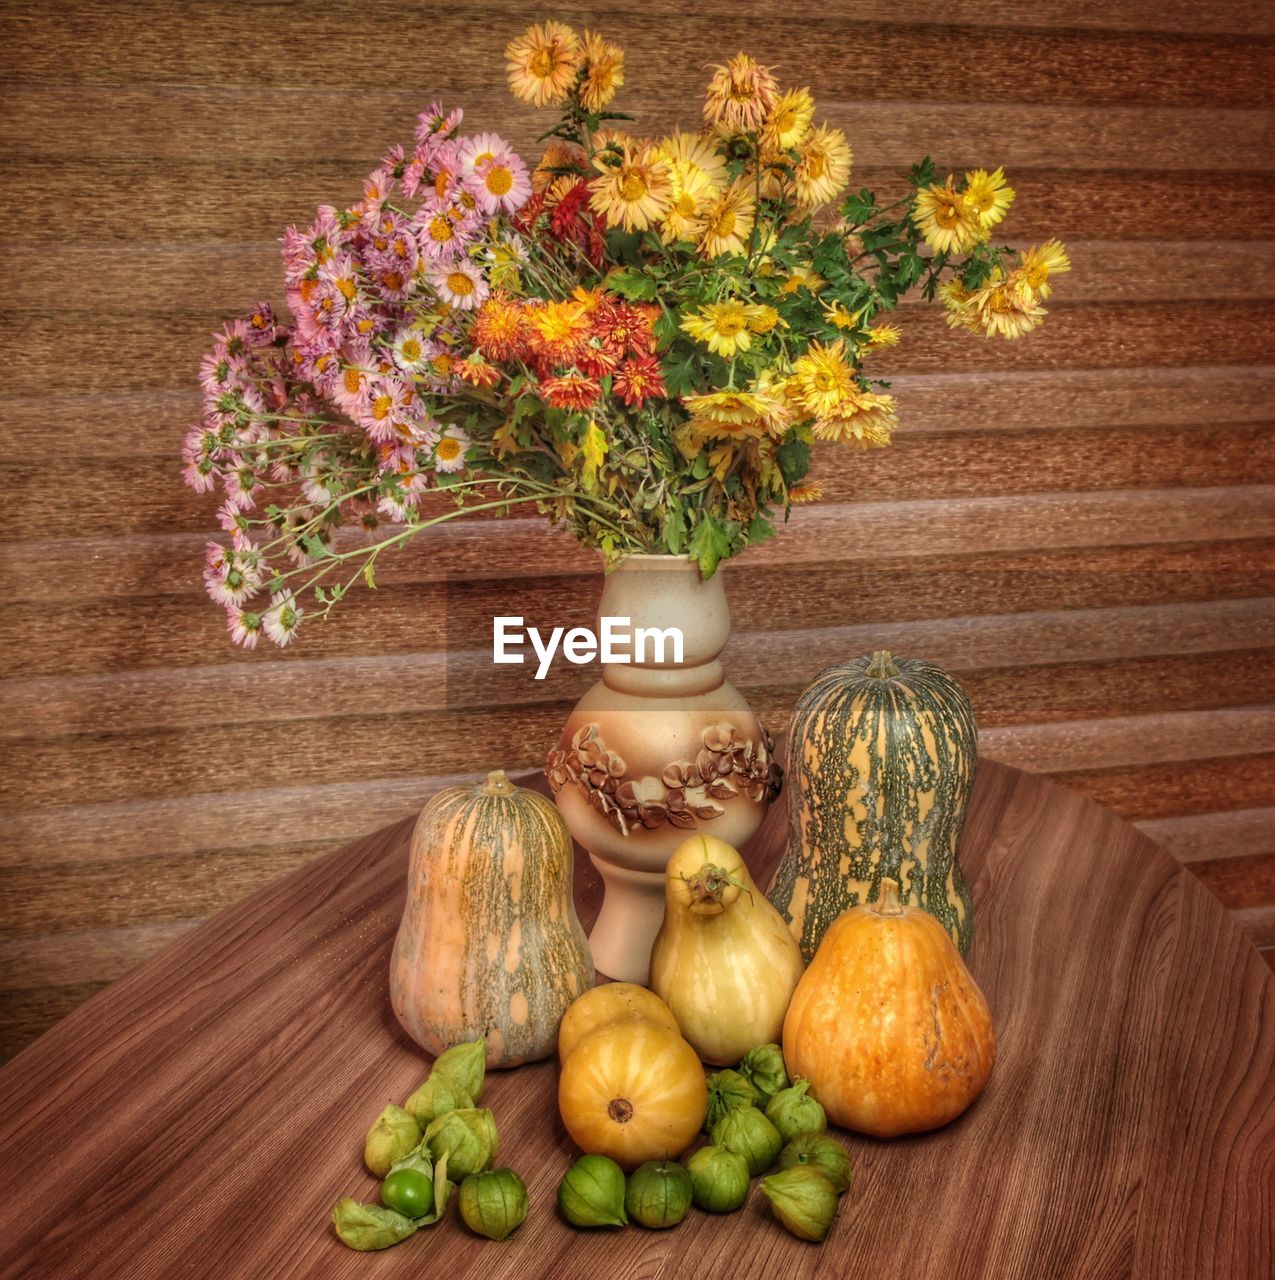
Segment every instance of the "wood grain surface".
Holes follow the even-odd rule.
[[[1275,1170],[1275,979],[1211,894],[1143,835],[1079,795],[1040,778],[984,760],[961,845],[979,920],[970,966],[988,996],[998,1030],[999,1058],[985,1095],[962,1120],[937,1133],[883,1143],[843,1133],[856,1173],[829,1239],[821,1248],[795,1241],[774,1222],[756,1185],[744,1210],[724,1218],[695,1212],[675,1231],[577,1232],[557,1218],[554,1191],[574,1152],[556,1116],[556,1066],[549,1062],[491,1075],[485,1097],[502,1131],[501,1157],[529,1186],[531,1214],[509,1243],[493,1244],[468,1235],[451,1214],[428,1232],[374,1258],[348,1252],[333,1236],[327,1215],[341,1195],[374,1199],[376,1184],[361,1167],[362,1132],[388,1100],[400,1101],[423,1078],[429,1062],[398,1027],[387,1000],[388,953],[403,905],[409,820],[312,862],[181,939],[74,1013],[0,1070],[0,1275],[7,1277],[155,1277],[470,1276],[758,1277],[869,1274],[963,1277],[1264,1278],[1271,1273]],[[784,845],[783,803],[776,804],[748,857],[763,884]],[[577,855],[576,899],[586,924],[596,915],[600,883],[586,859]],[[924,1229],[899,1229],[900,1206],[924,1206]]]
[[[598,28],[627,48],[628,80],[621,102],[649,130],[697,116],[705,63],[743,47],[775,61],[783,83],[809,84],[827,121],[847,129],[855,150],[854,183],[899,198],[907,166],[928,152],[943,172],[1004,162],[1017,195],[1005,237],[1024,246],[1058,234],[1073,255],[1043,331],[1018,344],[974,342],[910,299],[899,309],[904,343],[879,358],[904,420],[892,449],[818,463],[828,500],[726,570],[735,623],[730,673],[776,729],[819,666],[886,644],[949,664],[970,690],[989,751],[1064,779],[1136,822],[1194,869],[1256,940],[1275,941],[1275,755],[1265,730],[1275,689],[1275,19],[1263,0],[1009,3],[842,0],[792,21],[768,0],[576,0],[550,10],[518,0],[339,0],[319,4],[154,0],[11,0],[0,8],[5,107],[0,175],[11,216],[0,337],[0,808],[0,1059],[160,946],[244,895],[372,827],[412,812],[441,777],[538,764],[587,677],[573,670],[540,684],[485,665],[481,652],[496,612],[565,624],[588,621],[600,591],[595,559],[535,520],[481,521],[439,530],[382,564],[381,584],[283,652],[235,653],[198,580],[215,505],[180,485],[176,454],[199,407],[195,368],[215,326],[264,297],[281,303],[277,236],[322,203],[355,199],[364,174],[435,96],[463,103],[474,127],[500,129],[531,157],[545,118],[518,107],[503,89],[503,45],[527,22],[547,15]]]

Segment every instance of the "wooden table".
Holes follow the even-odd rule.
[[[489,1076],[488,1095],[502,1133],[501,1161],[519,1169],[531,1189],[531,1216],[508,1243],[471,1237],[453,1217],[384,1254],[357,1255],[338,1243],[328,1223],[331,1205],[344,1194],[374,1200],[376,1183],[360,1166],[363,1132],[387,1100],[401,1101],[426,1073],[427,1061],[396,1025],[386,993],[387,958],[402,904],[409,823],[400,823],[310,864],[197,929],[75,1011],[0,1071],[0,1275],[36,1277],[432,1277],[788,1277],[824,1275],[1059,1277],[1271,1277],[1275,1160],[1275,978],[1208,893],[1144,836],[1084,798],[1029,774],[984,762],[962,846],[980,921],[971,963],[997,1018],[1001,1054],[985,1096],[963,1119],[935,1134],[883,1144],[844,1134],[857,1175],[824,1247],[796,1242],[772,1219],[756,1186],[742,1212],[722,1218],[693,1213],[676,1231],[573,1232],[556,1216],[554,1189],[574,1152],[557,1118],[553,1062]],[[758,876],[768,875],[783,839],[779,805],[751,851]],[[586,859],[577,858],[577,902],[587,925],[597,910],[599,884]]]

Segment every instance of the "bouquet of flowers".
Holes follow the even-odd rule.
[[[200,492],[221,487],[220,521],[230,543],[209,542],[204,579],[238,644],[289,643],[307,609],[325,615],[361,579],[373,587],[378,557],[429,527],[469,513],[534,508],[612,560],[629,552],[689,554],[708,576],[721,560],[772,534],[778,514],[820,495],[806,479],[817,442],[864,448],[886,446],[896,425],[895,400],[865,371],[875,350],[898,343],[899,328],[881,319],[910,288],[940,299],[954,328],[1015,339],[1041,324],[1053,277],[1070,266],[1057,240],[1018,254],[990,240],[1015,198],[1000,168],[940,181],[928,158],[910,171],[908,197],[884,208],[869,189],[850,193],[851,148],[842,131],[815,122],[815,104],[806,88],[781,88],[771,70],[742,52],[712,72],[699,127],[654,140],[634,136],[611,104],[624,79],[624,51],[598,34],[549,21],[532,27],[506,48],[510,89],[521,102],[558,113],[533,169],[498,134],[461,132],[462,111],[436,104],[420,116],[413,147],[390,149],[349,208],[321,207],[313,224],[282,236],[288,321],[263,304],[223,329],[201,369],[206,415],[184,442],[184,479]]]

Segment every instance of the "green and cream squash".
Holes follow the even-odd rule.
[[[936,916],[964,954],[973,935],[972,901],[958,861],[958,843],[976,768],[976,729],[969,699],[958,683],[934,664],[878,652],[823,671],[798,699],[790,724],[786,786],[789,809],[789,844],[768,896],[792,928],[808,963],[828,927],[847,908],[876,901],[883,877],[899,881],[901,899]]]
[[[559,1024],[569,1004],[594,984],[594,966],[572,899],[573,852],[566,826],[556,807],[540,793],[513,785],[503,771],[494,771],[484,783],[454,786],[441,791],[424,807],[414,831],[405,905],[391,960],[391,999],[396,1016],[415,1041],[434,1055],[451,1045],[485,1038],[489,1067],[508,1067],[549,1056],[555,1051]]]

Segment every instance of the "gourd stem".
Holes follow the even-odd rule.
[[[899,898],[899,883],[891,878],[883,878],[880,883],[880,890],[876,909],[879,914],[887,916],[898,916],[902,914],[902,908]]]
[[[900,675],[900,670],[888,649],[874,652],[866,671],[867,675],[874,678],[885,679]]]
[[[483,793],[489,795],[511,795],[516,789],[503,769],[489,771],[486,781],[481,787]]]

